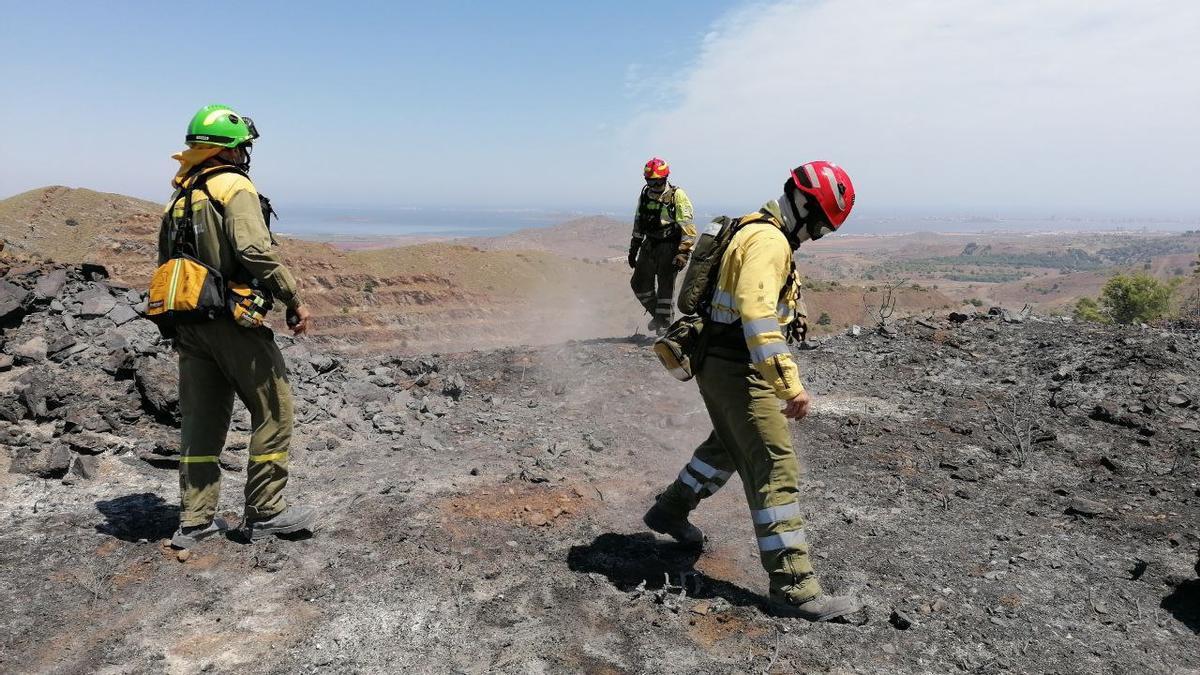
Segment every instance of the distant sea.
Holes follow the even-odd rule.
[[[630,213],[600,210],[578,211],[526,209],[494,210],[463,210],[395,207],[383,208],[283,206],[274,227],[278,232],[305,239],[322,240],[422,237],[447,238],[501,236],[520,229],[554,226],[584,216],[606,216],[625,223],[631,220]],[[863,213],[852,218],[847,225],[847,234],[891,234],[921,232],[962,233],[1005,233],[1116,231],[1136,232],[1175,231],[1200,229],[1200,218],[1158,219],[1151,218],[1139,219],[1098,216],[1058,216],[928,215]],[[698,214],[696,222],[708,222],[715,214]]]
[[[520,229],[552,226],[587,215],[604,215],[594,213],[525,209],[503,210],[450,210],[419,208],[348,208],[326,207],[293,207],[279,209],[279,218],[273,226],[278,232],[306,239],[326,240],[344,238],[402,237],[414,236],[455,238],[462,237],[500,236]]]

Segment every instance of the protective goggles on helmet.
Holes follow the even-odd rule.
[[[240,118],[246,125],[250,135],[247,143],[261,137],[255,125],[251,118],[243,116]]]

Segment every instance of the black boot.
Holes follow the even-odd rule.
[[[702,531],[690,523],[686,515],[678,516],[666,510],[657,503],[646,512],[643,517],[643,521],[647,527],[655,532],[669,536],[687,546],[702,549],[705,541],[705,537]]]

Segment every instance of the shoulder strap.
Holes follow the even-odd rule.
[[[170,214],[181,193],[184,200],[182,217],[177,222],[173,245],[175,253],[185,253],[194,257],[198,257],[198,243],[193,220],[193,192],[198,189],[204,192],[213,208],[223,216],[223,205],[213,197],[207,186],[207,181],[214,176],[225,173],[236,173],[249,178],[245,171],[231,165],[224,165],[208,171],[197,172],[182,181],[177,192],[172,198]]]
[[[202,190],[208,198],[210,203],[220,215],[224,216],[224,206],[220,201],[216,200],[207,187],[207,181],[217,175],[228,173],[236,173],[248,179],[248,174],[240,168],[230,165],[223,165],[197,178],[198,184],[193,186],[193,189],[197,188]]]
[[[672,222],[675,222],[677,218],[675,198],[677,188],[673,185],[668,184],[668,187],[660,198],[660,200],[668,210]]]
[[[714,243],[713,255],[717,256],[711,272],[708,277],[706,288],[698,305],[698,311],[705,319],[710,318],[711,305],[720,276],[721,268],[725,253],[728,249],[733,237],[742,229],[749,225],[762,222],[771,222],[769,215],[760,210],[726,222],[718,234],[718,241]],[[794,260],[792,264],[794,270]]]

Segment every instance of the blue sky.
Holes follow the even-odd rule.
[[[0,197],[47,184],[67,184],[163,200],[187,120],[200,105],[219,101],[255,118],[264,136],[256,148],[254,174],[264,191],[291,204],[597,210],[629,210],[638,189],[641,164],[651,155],[665,156],[701,211],[748,209],[777,194],[788,169],[810,158],[837,160],[854,176],[862,211],[1077,213],[1195,217],[1200,214],[1200,135],[1194,112],[1200,108],[1200,4],[1190,0],[893,0],[820,0],[607,2],[393,3],[213,2],[202,3],[4,3],[1,31]]]
[[[601,131],[622,123],[652,99],[627,92],[627,74],[640,63],[650,72],[681,70],[708,27],[731,3],[671,0],[657,3],[462,2],[320,3],[289,2],[123,3],[6,3],[2,72],[9,102],[0,118],[4,128],[23,132],[3,139],[3,147],[28,160],[0,175],[0,193],[53,183],[66,183],[160,198],[174,163],[168,158],[180,145],[188,117],[202,104],[221,101],[254,118],[264,136],[256,149],[256,169],[285,197],[314,203],[437,204],[450,200],[501,206],[540,205],[546,176],[588,164],[586,151],[605,146]],[[546,174],[526,176],[530,191],[511,195],[489,188],[499,174],[509,178],[514,164],[528,169],[534,163]],[[641,151],[626,172],[637,183]],[[592,206],[616,201],[614,195],[596,194]]]

